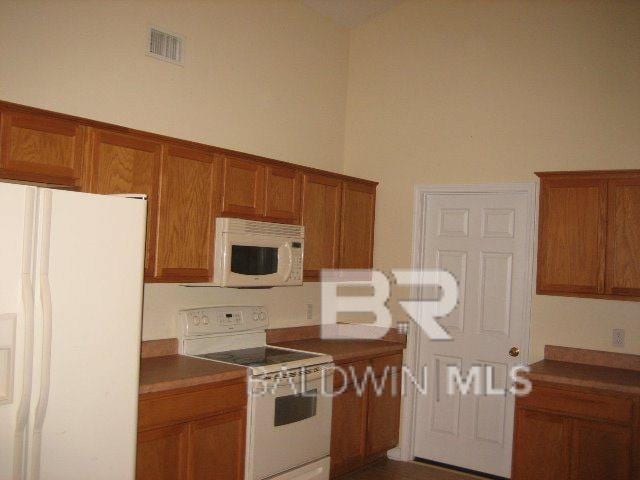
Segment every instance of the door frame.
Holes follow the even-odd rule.
[[[434,194],[446,194],[467,193],[472,194],[495,193],[525,193],[528,197],[528,229],[527,233],[530,257],[530,263],[527,269],[527,280],[530,288],[526,289],[525,304],[525,336],[522,344],[525,350],[523,356],[525,365],[529,363],[531,317],[532,301],[535,290],[535,280],[537,261],[537,244],[536,240],[538,221],[539,187],[538,182],[528,182],[524,183],[466,184],[440,185],[415,185],[414,191],[412,258],[412,268],[420,268],[425,238],[424,233],[426,226],[424,215],[427,208],[427,196]],[[417,405],[415,389],[407,389],[404,398],[401,416],[400,445],[388,453],[391,458],[402,461],[411,461],[415,458],[414,446],[416,411]],[[420,332],[413,321],[408,323],[407,344],[405,355],[405,365],[414,372],[419,363],[420,351],[419,346]],[[416,298],[419,293],[419,287],[412,287],[412,298]]]

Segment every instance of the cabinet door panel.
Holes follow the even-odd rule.
[[[90,173],[89,184],[87,188],[91,193],[107,194],[142,193],[148,196],[146,252],[145,263],[145,275],[148,279],[154,275],[155,257],[159,176],[161,156],[161,144],[129,135],[97,130],[91,130],[90,135],[90,161],[88,161]]]
[[[633,449],[632,444],[632,436],[630,428],[621,426],[579,420],[575,420],[573,424],[571,456],[571,480],[597,480],[601,479],[614,480],[630,480],[633,476],[631,458]]]
[[[363,463],[365,452],[365,436],[366,432],[367,404],[366,390],[361,396],[354,386],[350,386],[342,393],[334,397],[332,411],[331,462],[331,476],[333,477],[354,469]]]
[[[369,384],[368,401],[368,411],[366,445],[366,455],[370,456],[383,453],[397,446],[399,442],[399,434],[401,399],[401,376],[397,370],[393,373],[389,369],[386,375],[378,379],[378,389],[374,384]],[[379,387],[384,384],[384,388]]]
[[[266,172],[266,179],[265,214],[268,220],[280,221],[288,223],[298,223],[300,219],[300,173],[294,169],[268,166]]]
[[[514,440],[514,450],[512,480],[569,479],[570,456],[571,419],[560,416],[524,409],[517,407]]]
[[[305,228],[304,278],[313,280],[319,278],[320,270],[324,268],[331,269],[339,268],[339,254],[340,216],[342,197],[342,190],[341,181],[333,177],[305,173],[303,177],[302,212],[302,224]]]
[[[136,468],[136,480],[186,480],[187,466],[187,456],[188,426],[184,424],[146,431],[138,433]]]
[[[212,275],[212,268],[214,221],[214,203],[216,191],[216,170],[213,157],[199,151],[180,147],[168,146],[163,157],[161,167],[161,185],[159,209],[158,242],[156,277],[161,280],[202,282],[210,279]]]
[[[39,115],[6,111],[1,113],[0,176],[14,179],[71,186],[79,186],[82,172],[84,128],[78,123],[44,115]]]
[[[558,292],[594,294],[604,293],[604,282],[607,184],[605,179],[577,179],[543,180],[540,198],[540,221],[538,275],[538,290],[542,292]]]
[[[231,413],[193,422],[190,427],[189,470],[189,479],[194,480],[208,479],[213,480],[242,480],[244,476],[245,444],[246,414],[245,409]]]
[[[614,294],[640,296],[640,176],[631,179],[611,180],[608,187],[609,202],[608,217],[607,262],[607,276],[606,283],[607,293]]]
[[[353,182],[343,182],[340,248],[340,267],[347,269],[367,269],[372,267],[373,257],[374,220],[375,210],[375,186]]]
[[[252,218],[264,217],[265,205],[265,166],[257,162],[235,157],[224,157],[223,180],[222,215],[237,215]]]

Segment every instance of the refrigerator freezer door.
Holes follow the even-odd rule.
[[[22,479],[26,448],[26,431],[30,400],[33,330],[32,254],[36,192],[36,188],[0,182],[0,480],[15,479]]]
[[[29,468],[29,480],[86,480],[134,479],[135,474],[135,457],[145,235],[146,201],[52,190],[40,190],[40,222],[36,271],[36,332]]]

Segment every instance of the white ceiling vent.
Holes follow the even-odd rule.
[[[147,49],[147,54],[152,57],[173,63],[183,65],[184,61],[184,38],[178,35],[161,30],[155,27],[150,27],[149,31]]]

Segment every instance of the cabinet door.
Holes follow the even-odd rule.
[[[189,438],[190,442],[189,451],[189,480],[195,480],[207,479],[212,480],[242,480],[244,476],[246,413],[245,409],[231,413],[197,421],[191,423]]]
[[[301,175],[299,171],[290,168],[267,166],[266,171],[265,217],[270,220],[279,222],[297,224],[300,220],[300,183]]]
[[[525,409],[517,408],[516,413],[512,475],[513,480],[568,479],[570,466],[570,458],[571,420],[564,417]]]
[[[167,281],[199,282],[211,280],[213,264],[214,204],[216,194],[217,174],[213,157],[201,151],[174,146],[167,146],[161,164],[161,183],[159,209],[158,242],[156,276],[158,280]]]
[[[138,433],[136,468],[136,480],[186,480],[187,474],[188,425],[184,424],[155,429]]]
[[[340,217],[342,197],[342,190],[341,181],[334,177],[305,173],[303,177],[302,210],[302,224],[305,228],[304,275],[305,279],[313,280],[319,278],[320,270],[324,268],[331,269],[338,268],[339,254]]]
[[[608,187],[609,204],[608,213],[607,265],[606,292],[610,294],[640,296],[640,176],[635,178],[610,180]]]
[[[265,166],[257,162],[236,157],[224,157],[223,165],[223,179],[222,215],[238,216],[250,218],[258,218],[263,217],[265,212]]]
[[[341,232],[340,241],[340,267],[350,269],[367,269],[372,267],[373,255],[375,204],[375,186],[353,182],[344,182],[342,196]]]
[[[159,177],[161,157],[161,144],[134,136],[98,130],[90,130],[90,158],[87,162],[89,173],[89,179],[86,189],[92,193],[107,194],[139,193],[146,194],[148,198],[146,252],[145,263],[145,276],[149,278],[153,277],[155,262],[155,255]]]
[[[540,220],[537,287],[539,293],[567,293],[600,294],[604,293],[607,192],[607,180],[576,178],[543,179],[541,184],[540,205]]]
[[[79,186],[82,172],[84,128],[76,122],[43,115],[5,111],[1,113],[0,177],[21,180],[62,185],[74,187]]]
[[[597,480],[601,479],[614,480],[629,480],[633,477],[632,472],[632,455],[633,449],[631,428],[610,424],[578,420],[574,420],[572,432],[571,461],[571,480]]]
[[[401,402],[401,376],[397,368],[394,373],[389,369],[387,374],[377,379],[377,386],[372,383],[369,385],[368,400],[368,410],[366,444],[366,456],[371,456],[383,453],[397,446],[399,442],[400,414]]]
[[[344,392],[334,397],[332,408],[332,424],[331,447],[330,453],[331,457],[331,477],[336,476],[354,469],[363,463],[365,452],[365,444],[367,409],[366,388],[361,395],[353,385],[345,389]]]

